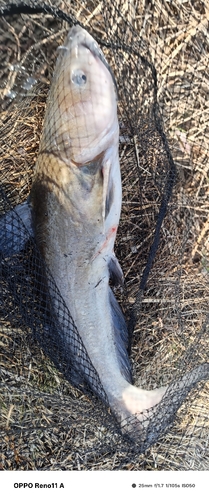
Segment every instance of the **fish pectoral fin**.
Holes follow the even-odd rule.
[[[123,285],[124,283],[124,277],[123,272],[119,263],[115,255],[113,253],[109,261],[108,265],[111,281],[112,279],[113,285]]]
[[[110,172],[111,164],[110,160],[106,160],[103,165],[102,169],[103,179],[103,188],[102,207],[102,214],[103,226],[105,222],[106,212],[106,205],[108,196],[109,184],[109,176]]]

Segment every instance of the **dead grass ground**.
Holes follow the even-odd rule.
[[[162,383],[168,383],[184,371],[208,360],[208,334],[204,328],[207,321],[209,297],[208,275],[209,269],[209,171],[208,148],[209,130],[208,107],[209,12],[207,2],[176,0],[172,2],[139,0],[135,2],[119,1],[115,2],[76,2],[75,8],[67,1],[47,2],[53,6],[57,4],[93,31],[93,35],[107,43],[110,36],[113,44],[119,39],[154,62],[158,77],[158,100],[166,134],[178,174],[173,196],[162,228],[160,245],[141,305],[140,313],[133,337],[132,356],[135,382],[145,387],[154,387]],[[101,403],[81,393],[64,380],[53,364],[30,339],[30,331],[18,328],[21,321],[9,299],[5,287],[5,302],[1,306],[4,319],[1,323],[2,368],[1,405],[2,470],[45,470],[110,470],[117,469],[142,470],[209,470],[208,443],[208,415],[209,411],[208,384],[201,383],[188,397],[179,411],[173,428],[142,455],[121,438],[113,420]],[[126,279],[126,290],[115,290],[127,316],[134,302],[152,238],[167,170],[166,162],[158,132],[145,119],[152,97],[152,84],[149,70],[143,71],[140,67],[140,60],[119,48],[113,51],[104,47],[119,83],[119,112],[121,129],[120,152],[123,183],[123,207],[116,248]],[[2,68],[0,74],[0,90],[2,99],[1,128],[3,134],[1,142],[1,183],[12,204],[16,205],[28,195],[37,152],[46,97],[56,54],[55,49],[68,29],[66,24],[49,16],[24,16],[0,20],[0,44],[3,50]],[[27,78],[32,76],[37,83],[27,89]],[[131,23],[124,29],[123,17]],[[144,129],[138,129],[143,115]]]

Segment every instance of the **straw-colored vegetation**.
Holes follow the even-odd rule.
[[[120,150],[123,189],[123,207],[116,248],[117,255],[124,271],[126,286],[125,290],[115,290],[127,317],[137,295],[139,283],[154,233],[155,225],[169,166],[159,133],[147,117],[153,98],[153,81],[150,69],[143,66],[137,52],[155,64],[158,78],[158,100],[167,139],[177,170],[177,177],[172,199],[162,227],[160,244],[141,304],[133,339],[131,354],[135,383],[147,388],[169,383],[187,370],[208,361],[209,347],[207,320],[209,297],[208,275],[209,271],[209,133],[208,66],[209,61],[208,2],[179,0],[169,1],[128,0],[76,2],[75,12],[68,1],[52,1],[48,4],[59,6],[89,29],[101,44],[112,42],[113,48],[102,46],[115,74],[119,88]],[[208,383],[201,382],[189,395],[179,411],[173,427],[142,455],[122,438],[109,411],[99,402],[72,387],[31,339],[31,331],[20,327],[21,323],[20,313],[9,297],[7,285],[3,283],[4,304],[0,304],[2,318],[0,335],[2,380],[1,391],[1,433],[2,451],[0,468],[7,470],[17,469],[70,470],[111,470],[116,469],[139,470],[209,470],[208,418],[209,410]],[[0,149],[2,161],[0,177],[1,184],[13,206],[26,198],[30,190],[32,175],[37,153],[46,97],[56,56],[56,48],[62,41],[67,30],[67,23],[55,20],[49,14],[0,19],[0,44],[2,51],[2,68],[0,72],[0,93],[2,100]],[[131,47],[133,53],[116,46],[119,41]]]

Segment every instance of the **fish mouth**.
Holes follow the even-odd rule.
[[[83,28],[79,24],[75,24],[71,29],[68,35],[67,40],[67,45],[59,47],[68,50],[69,46],[68,45],[69,42],[76,46],[80,46],[84,47],[89,50],[96,59],[99,58],[106,68],[111,76],[114,86],[116,94],[118,100],[118,89],[116,81],[114,74],[105,57],[102,51],[97,43],[91,35]]]
[[[94,41],[88,43],[88,41],[86,40],[80,43],[81,46],[87,48],[95,58],[99,58],[109,72],[112,78],[113,83],[115,88],[117,99],[118,97],[118,90],[116,80],[113,72],[104,55],[100,49]]]

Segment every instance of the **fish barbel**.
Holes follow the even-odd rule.
[[[117,115],[117,93],[114,77],[98,44],[84,29],[76,25],[70,29],[64,45],[60,48],[47,103],[42,135],[31,194],[31,198],[36,239],[48,267],[75,323],[92,364],[97,372],[108,399],[110,407],[120,422],[136,414],[139,420],[141,412],[154,406],[161,400],[165,392],[165,388],[148,391],[135,387],[131,383],[131,370],[127,350],[128,333],[122,312],[109,286],[110,275],[118,282],[122,282],[123,274],[114,253],[114,244],[120,216],[122,195],[118,148],[119,142],[119,129]]]

